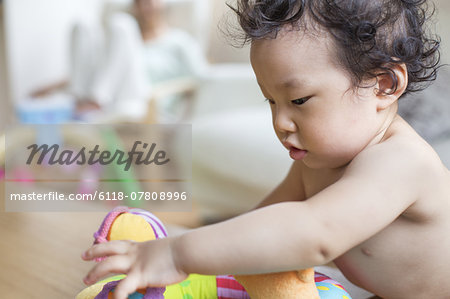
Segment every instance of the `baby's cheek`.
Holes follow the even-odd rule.
[[[315,168],[337,168],[347,164],[357,155],[359,148],[350,142],[336,136],[329,135],[324,137],[318,138],[308,147],[308,155],[305,157],[304,162],[308,167]]]

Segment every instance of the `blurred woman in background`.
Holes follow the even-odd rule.
[[[207,63],[197,42],[187,32],[169,27],[165,13],[165,5],[162,0],[134,0],[130,11],[109,7],[105,8],[103,26],[98,27],[77,23],[72,30],[70,53],[70,73],[68,79],[33,92],[32,97],[45,97],[57,90],[63,89],[66,94],[70,95],[75,99],[77,112],[84,118],[95,119],[99,111],[110,116],[123,115],[134,118],[141,118],[146,114],[148,102],[157,93],[170,94],[170,91],[161,92],[161,86],[171,89],[171,83],[187,78],[197,78],[205,71]],[[180,118],[182,102],[178,96],[164,96],[156,102],[159,122],[173,122]]]

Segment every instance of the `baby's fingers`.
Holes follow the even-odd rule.
[[[118,241],[113,241],[105,243],[102,243],[94,245],[82,254],[82,259],[87,260],[91,260],[100,257],[115,255],[120,254],[126,254],[129,250],[133,243],[132,241],[124,240],[120,240]]]
[[[97,281],[101,278],[107,274],[112,273],[126,273],[129,271],[131,264],[129,257],[122,255],[115,255],[117,256],[112,256],[105,260],[95,265],[89,272],[83,280],[85,284],[91,284]]]
[[[124,299],[128,298],[128,295],[131,294],[136,291],[139,287],[139,280],[137,276],[131,273],[129,275],[119,282],[119,283],[115,289],[113,295],[113,299]]]

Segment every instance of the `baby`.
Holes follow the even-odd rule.
[[[89,284],[109,273],[128,273],[115,292],[115,299],[124,298],[139,287],[168,285],[183,280],[189,273],[212,274],[247,274],[277,272],[313,267],[333,261],[351,282],[383,298],[450,298],[450,285],[447,280],[450,269],[450,174],[431,147],[397,114],[398,100],[405,94],[423,89],[423,82],[434,80],[439,59],[438,42],[425,36],[423,25],[428,16],[424,6],[426,1],[412,0],[284,0],[270,1],[240,0],[235,10],[245,34],[245,40],[251,42],[251,63],[264,96],[269,102],[276,134],[294,161],[286,178],[255,210],[227,221],[190,231],[180,236],[142,243],[117,241],[95,245],[82,254],[85,261],[106,255],[110,257],[95,266],[84,280]]]

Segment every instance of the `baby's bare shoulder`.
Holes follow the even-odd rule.
[[[432,175],[445,176],[448,172],[439,157],[432,147],[411,128],[404,121],[401,121],[388,133],[390,135],[382,141],[375,145],[369,146],[365,149],[352,161],[351,165],[356,166],[358,165],[367,168],[375,164],[387,170],[394,168],[402,168],[406,174],[414,170],[414,174],[420,177]]]
[[[448,217],[450,210],[450,172],[442,162],[439,156],[431,146],[421,138],[399,136],[397,139],[393,138],[392,143],[386,145],[393,149],[397,146],[411,162],[404,160],[404,167],[410,171],[414,171],[413,177],[414,179],[404,187],[409,188],[414,187],[417,191],[418,199],[403,215],[411,219],[421,220],[430,223],[430,221],[438,221]]]
[[[404,214],[416,218],[428,218],[426,215],[434,217],[439,211],[439,207],[443,204],[450,208],[450,173],[441,161],[439,157],[432,147],[418,135],[414,131],[406,130],[400,132],[392,134],[388,139],[364,150],[354,160],[348,168],[352,171],[362,172],[364,168],[367,176],[369,171],[377,171],[383,175],[378,175],[377,179],[391,182],[389,185],[392,191],[408,190],[410,195],[416,198],[413,205]]]

